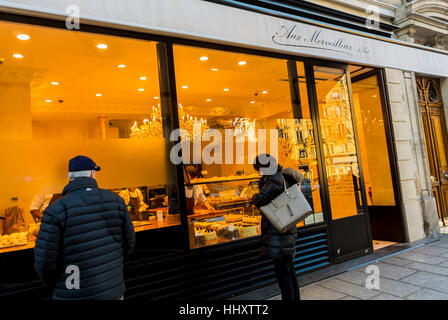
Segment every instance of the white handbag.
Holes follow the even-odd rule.
[[[273,225],[279,232],[284,233],[293,227],[299,222],[314,212],[297,184],[295,184],[289,188],[287,188],[286,183],[282,174],[280,174],[284,187],[285,191],[274,199],[267,205],[260,207],[260,209],[264,215]]]

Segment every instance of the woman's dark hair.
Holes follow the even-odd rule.
[[[194,179],[198,177],[199,177],[200,174],[202,169],[201,170],[201,165],[189,164],[191,165],[186,165],[185,168],[186,173],[192,178],[190,179]]]
[[[256,171],[260,171],[260,168],[267,168],[271,166],[271,165],[276,167],[277,163],[276,159],[272,156],[268,154],[260,154],[254,159],[253,166]]]

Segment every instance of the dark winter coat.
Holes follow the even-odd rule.
[[[297,228],[294,227],[285,233],[280,233],[263,214],[261,222],[261,233],[262,241],[261,254],[263,257],[275,259],[293,259],[295,254],[295,244],[297,237]],[[264,175],[260,180],[260,193],[253,195],[252,203],[258,208],[268,204],[283,192],[284,192],[284,186],[280,174],[282,174],[288,188],[293,185],[302,181],[302,175],[298,172],[290,168],[283,169],[279,164],[278,171],[272,176]]]
[[[62,198],[52,204],[45,210],[34,250],[36,272],[45,285],[53,290],[53,299],[77,299],[110,300],[118,299],[124,294],[125,288],[123,276],[123,257],[132,251],[135,243],[135,232],[126,206],[121,197],[111,191],[99,189],[94,178],[82,177],[73,180],[63,189]],[[74,273],[65,273],[68,265],[79,267],[80,289],[66,289],[66,279]]]

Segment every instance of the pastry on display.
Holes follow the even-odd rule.
[[[239,230],[233,225],[221,225],[216,231],[217,236],[228,240],[235,240],[240,238]]]
[[[201,232],[195,232],[195,245],[196,247],[205,245],[206,243],[206,239],[203,233]]]
[[[258,234],[258,229],[256,225],[241,224],[238,228],[239,232],[241,237],[248,237],[257,236]]]
[[[27,233],[29,232],[21,232],[19,233],[13,233],[8,235],[4,235],[0,237],[0,248],[15,246],[18,246],[27,244]]]
[[[258,224],[261,223],[261,215],[244,215],[242,219],[243,222],[246,223],[254,223]]]
[[[223,217],[225,217],[225,221],[228,223],[236,222],[241,221],[242,221],[243,218],[241,214],[228,214]]]
[[[208,229],[204,231],[203,234],[205,237],[207,243],[209,243],[215,241],[217,239],[217,235],[215,231],[210,229]]]

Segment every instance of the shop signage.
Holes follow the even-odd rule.
[[[329,35],[322,32],[326,29],[314,29],[310,31],[301,30],[297,24],[285,25],[282,24],[279,31],[272,36],[272,41],[276,44],[282,46],[286,46],[306,48],[311,48],[342,53],[349,55],[353,55],[355,51],[365,53],[369,53],[369,49],[366,47],[354,45],[350,40],[345,37],[338,37],[334,38],[334,35]]]

